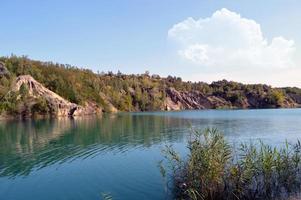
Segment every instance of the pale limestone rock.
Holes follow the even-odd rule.
[[[41,97],[46,99],[46,100],[56,112],[57,117],[58,116],[70,116],[77,115],[75,116],[84,115],[95,114],[101,112],[101,110],[96,104],[91,102],[87,102],[85,106],[81,106],[74,103],[72,103],[53,92],[45,87],[44,86],[29,75],[22,75],[18,77],[17,77],[16,81],[12,89],[14,91],[19,91],[21,87],[23,84],[27,85],[29,93],[30,96],[38,98]]]

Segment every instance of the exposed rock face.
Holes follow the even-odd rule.
[[[298,107],[300,103],[299,103],[293,99],[290,95],[285,96],[283,101],[280,105],[274,104],[271,105],[268,101],[267,103],[267,99],[262,96],[252,93],[250,93],[246,95],[245,104],[240,105],[242,104],[237,105],[237,107],[242,108],[275,108],[279,107],[284,108],[293,108]],[[298,98],[298,95],[297,96]]]
[[[227,100],[220,96],[215,96],[213,95],[207,96],[198,91],[186,92],[180,92],[173,88],[168,88],[166,91],[166,99],[164,103],[164,110],[173,110],[196,109],[207,109],[230,108],[241,108],[245,109],[250,108],[275,108],[279,107],[286,108],[293,108],[301,106],[301,96],[293,94],[288,94],[280,105],[275,104],[271,104],[266,98],[255,93],[249,93],[243,98],[234,102],[227,101]]]
[[[57,94],[46,88],[40,83],[35,80],[34,78],[29,75],[24,75],[17,77],[16,81],[12,89],[14,91],[19,91],[22,85],[24,84],[27,86],[29,95],[32,97],[36,98],[43,97],[55,112],[57,116],[75,116],[84,115],[95,114],[101,111],[96,104],[92,102],[88,102],[85,106],[81,106],[70,102]]]
[[[173,88],[168,88],[166,91],[167,96],[166,98],[165,105],[165,109],[168,110],[173,110],[194,109],[203,109],[224,108],[231,108],[231,103],[221,98],[214,96],[210,96],[206,97],[205,95],[200,92],[196,91],[190,92],[180,92],[176,90]]]
[[[99,94],[103,101],[106,106],[106,108],[102,108],[107,112],[111,113],[115,113],[118,112],[117,108],[114,106],[113,105],[108,99],[105,94],[104,95],[101,91],[100,94]]]
[[[301,96],[296,94],[291,93],[287,95],[289,96],[289,97],[298,104],[301,105]]]
[[[164,110],[177,110],[208,109],[231,108],[269,108],[282,107],[289,108],[301,106],[301,96],[296,94],[288,94],[279,102],[272,102],[267,97],[267,93],[250,92],[238,97],[231,98],[231,91],[228,93],[211,93],[206,95],[199,91],[179,91],[174,88],[170,87],[165,89],[165,101],[161,104],[159,109]],[[51,114],[54,114],[58,116],[78,116],[94,114],[104,111],[104,112],[113,113],[118,112],[117,108],[113,105],[113,100],[101,92],[99,93],[101,109],[94,101],[88,101],[83,105],[78,105],[63,98],[57,94],[46,88],[32,77],[29,75],[23,75],[18,77],[13,85],[12,91],[20,91],[22,85],[26,85],[28,89],[28,94],[31,98],[23,103],[23,107],[17,109],[19,113],[25,113],[26,117],[33,110],[26,107],[32,108],[35,104],[36,106],[40,97],[46,100],[48,108],[51,108]],[[155,96],[161,92],[153,89],[147,92],[152,99],[158,98]],[[129,90],[131,96],[135,98],[135,90],[131,87]],[[122,94],[126,95],[126,91],[120,90]],[[135,111],[141,111],[138,106]],[[44,109],[39,109],[40,112],[44,112]]]
[[[101,113],[102,111],[98,106],[96,103],[92,102],[86,102],[84,106],[78,106],[77,104],[77,107],[72,109],[69,113],[71,113],[68,115],[77,116],[89,115],[94,114]],[[71,112],[74,111],[73,113]]]

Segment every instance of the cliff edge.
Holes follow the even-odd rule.
[[[95,103],[91,102],[86,102],[85,105],[79,105],[71,102],[67,100],[50,90],[45,87],[31,76],[29,75],[22,75],[18,76],[15,82],[12,86],[11,92],[18,93],[17,99],[22,99],[27,106],[19,106],[20,113],[24,113],[26,109],[29,110],[34,107],[39,99],[43,99],[46,103],[46,105],[49,109],[52,115],[61,116],[74,116],[87,115],[96,114],[101,112],[101,110]],[[25,88],[26,92],[26,100],[24,100],[24,92],[20,92]],[[33,113],[27,111],[26,115],[30,115]]]

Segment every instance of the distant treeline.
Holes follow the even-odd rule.
[[[79,104],[83,104],[88,101],[96,102],[104,111],[109,110],[108,102],[120,111],[141,111],[164,110],[167,88],[173,88],[180,92],[184,92],[188,93],[197,91],[201,93],[205,96],[214,96],[222,98],[233,105],[233,107],[241,107],[247,99],[250,100],[250,94],[255,101],[261,102],[252,107],[283,107],[282,104],[290,99],[299,104],[301,103],[301,89],[297,88],[273,88],[267,85],[261,84],[245,84],[223,80],[210,83],[183,81],[181,78],[170,76],[163,78],[158,75],[150,75],[148,71],[143,74],[135,74],[127,75],[120,72],[116,73],[110,72],[104,73],[95,73],[90,70],[68,65],[32,60],[24,56],[20,57],[13,55],[9,57],[0,57],[1,66],[0,89],[0,104],[4,103],[6,94],[10,91],[11,85],[18,75],[30,75],[49,89],[70,101]]]

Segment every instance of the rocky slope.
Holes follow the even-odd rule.
[[[165,110],[173,110],[196,109],[210,109],[233,108],[240,108],[244,109],[253,108],[291,108],[300,107],[301,103],[301,96],[296,94],[290,94],[282,98],[284,99],[279,103],[271,104],[265,96],[259,95],[255,93],[249,93],[243,98],[237,101],[233,102],[227,100],[221,96],[210,95],[206,95],[198,91],[186,92],[180,92],[171,87],[166,90]]]
[[[248,93],[246,97],[234,103],[220,96],[210,95],[206,95],[199,91],[179,91],[171,87],[165,89],[166,97],[160,110],[182,110],[205,109],[234,108],[260,108],[269,107],[269,102],[266,102],[266,99],[259,96],[255,93]],[[53,111],[52,115],[61,116],[80,116],[101,113],[103,109],[94,102],[92,101],[86,102],[84,106],[73,103],[67,100],[48,89],[29,75],[20,75],[15,81],[12,87],[12,92],[20,92],[21,88],[25,86],[27,88],[30,99],[26,104],[31,106],[35,105],[37,99],[42,98],[46,100],[47,104]],[[271,107],[280,107],[291,108],[300,106],[301,100],[301,95],[291,94],[285,97],[280,105],[276,105]],[[102,93],[98,94],[106,106],[106,112],[117,112],[118,110],[110,101],[109,97]],[[19,113],[24,113],[25,108],[21,106],[19,109]],[[134,98],[135,94],[133,88],[131,94]],[[153,95],[151,91],[148,95]],[[26,114],[30,116],[31,112]],[[18,98],[21,98],[20,94]]]
[[[27,88],[29,97],[31,97],[31,105],[35,105],[35,99],[41,98],[45,99],[49,107],[53,110],[55,115],[60,116],[75,116],[95,114],[101,112],[101,110],[96,104],[92,102],[88,102],[83,106],[72,103],[63,98],[57,94],[46,88],[40,83],[35,80],[34,78],[29,75],[22,75],[16,78],[16,80],[12,87],[12,91],[15,92],[19,92],[22,86]]]
[[[165,90],[167,96],[165,102],[165,109],[168,110],[173,110],[194,109],[206,109],[227,108],[231,108],[231,102],[227,102],[225,99],[214,96],[206,96],[200,92],[199,91],[187,92],[180,92],[176,90],[173,88],[169,88]]]
[[[32,60],[25,57],[20,57],[13,56],[9,57],[0,57],[0,113],[3,114],[29,116],[39,114],[62,116],[68,116],[85,115],[106,112],[110,113],[120,111],[124,112],[168,110],[201,109],[244,108],[242,109],[255,108],[289,108],[300,107],[301,103],[301,89],[296,87],[276,88],[263,84],[244,84],[232,81],[222,80],[209,83],[184,81],[179,77],[167,76],[169,77],[161,77],[158,75],[150,75],[148,71],[143,74],[123,74],[119,71],[116,75],[112,72],[104,73],[95,73],[90,70],[68,65],[64,65],[50,62],[44,62]]]

